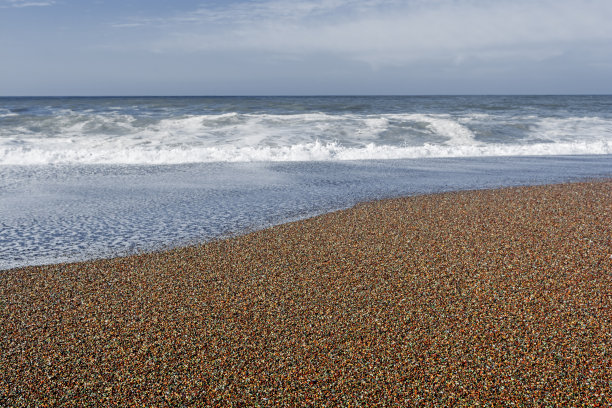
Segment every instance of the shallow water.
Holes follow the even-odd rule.
[[[310,216],[332,210],[349,207],[361,201],[414,194],[505,186],[562,182],[594,177],[612,177],[612,155],[591,155],[585,156],[501,157],[342,161],[225,163],[203,163],[172,165],[84,165],[0,166],[0,268],[78,260],[124,254],[202,241]]]

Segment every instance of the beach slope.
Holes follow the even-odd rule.
[[[80,263],[14,269],[0,272],[0,406],[231,406],[411,406],[538,405],[601,406],[612,405],[612,180],[569,184],[450,193],[379,201],[217,242],[158,253]]]

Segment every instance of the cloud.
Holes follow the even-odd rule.
[[[468,59],[497,60],[524,58],[530,60],[539,60],[555,57],[583,44],[601,44],[597,48],[602,57],[608,58],[612,39],[612,2],[605,0],[406,0],[313,0],[288,1],[278,0],[252,1],[217,3],[170,17],[127,22],[131,26],[142,25],[155,26],[159,29],[158,36],[150,41],[150,47],[158,52],[182,50],[188,52],[258,52],[290,57],[327,53],[374,65],[397,65],[426,60],[443,60],[458,64]]]
[[[13,8],[36,7],[52,6],[56,2],[51,0],[47,1],[38,1],[16,0],[0,0],[0,8]]]
[[[131,28],[142,27],[148,25],[144,22],[134,22],[132,23],[115,23],[111,24],[111,27],[116,28]]]

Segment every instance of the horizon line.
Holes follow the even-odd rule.
[[[430,94],[182,94],[131,94],[87,95],[83,94],[65,95],[2,95],[0,98],[161,98],[165,97],[170,98],[206,98],[257,97],[261,98],[266,97],[368,97],[454,97],[477,96],[612,96],[612,93],[536,93],[530,94],[514,93],[480,93],[435,94]]]

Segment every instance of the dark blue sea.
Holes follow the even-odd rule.
[[[589,178],[612,177],[612,96],[448,96],[398,97],[352,96],[348,97],[188,97],[0,98],[0,268],[112,256],[201,242],[351,206],[357,202],[420,193],[574,181]]]

